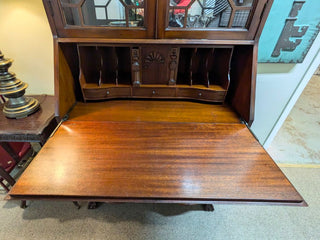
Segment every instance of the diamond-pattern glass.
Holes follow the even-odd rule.
[[[65,19],[67,25],[71,25],[80,26],[81,24],[80,20],[80,16],[77,8],[67,7],[62,7]]]
[[[208,29],[233,27],[234,28],[245,28],[249,17],[254,0],[170,0],[169,11],[169,27],[180,28],[185,28]]]
[[[82,2],[81,0],[60,0],[64,15],[66,24],[68,25],[89,26],[108,26],[117,27],[115,26],[124,27],[139,27],[144,26],[144,0],[86,0]],[[83,19],[80,19],[80,12],[82,13]]]
[[[133,5],[139,7],[143,6],[144,2],[144,0],[124,0],[124,2],[128,5]]]
[[[250,12],[250,10],[239,10],[235,12],[235,14],[233,22],[232,27],[244,28],[246,25]]]
[[[253,3],[254,0],[233,0],[236,6],[251,7]]]
[[[230,6],[228,0],[171,0],[170,5],[172,10],[170,15],[169,24],[170,27],[174,27],[197,28],[211,28],[226,27],[220,24],[225,19],[222,19],[222,15]],[[230,13],[228,16],[224,16],[224,18],[230,18]],[[184,23],[184,25],[179,24],[179,21]],[[187,19],[185,22],[185,17]]]

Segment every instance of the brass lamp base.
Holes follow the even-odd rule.
[[[28,87],[28,84],[21,81],[21,80],[17,79],[14,73],[8,71],[8,68],[11,67],[13,61],[10,59],[6,59],[0,50],[0,95],[5,96],[8,100],[4,105],[3,111],[5,116],[9,118],[14,118],[18,119],[20,118],[24,118],[36,112],[40,107],[39,101],[33,98],[24,96],[26,88]]]
[[[34,113],[39,110],[40,106],[39,102],[35,99],[30,97],[21,96],[23,97],[13,99],[9,99],[5,104],[3,110],[4,113],[6,117],[11,118],[15,118],[17,119],[24,118]]]

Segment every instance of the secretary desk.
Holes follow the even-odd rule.
[[[9,193],[10,199],[39,200],[65,200],[76,201],[205,204],[207,211],[212,204],[222,202],[304,205],[306,203],[248,129],[254,119],[258,41],[273,1],[269,0],[43,0],[44,5],[53,35],[54,45],[54,70],[56,106],[55,111],[61,121],[58,129],[45,145]]]

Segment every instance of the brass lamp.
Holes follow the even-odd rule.
[[[9,59],[5,59],[1,51],[0,52],[0,95],[5,96],[8,100],[4,105],[3,111],[6,117],[11,118],[24,118],[32,114],[37,111],[40,107],[39,101],[31,97],[24,97],[25,90],[29,85],[16,78],[15,74],[7,71],[11,67],[13,60]]]

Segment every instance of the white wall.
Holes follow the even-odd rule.
[[[320,35],[318,35],[302,64],[291,65],[293,64],[270,64],[268,69],[269,73],[262,73],[258,74],[257,79],[255,119],[251,129],[257,137],[262,145],[267,148],[287,117],[295,103],[313,74],[316,70],[320,63]],[[266,71],[268,64],[263,64],[263,70],[261,66],[259,70]],[[279,72],[279,66],[283,66],[284,72]],[[277,65],[278,65],[275,70],[272,74],[273,69],[271,69]]]
[[[0,0],[0,48],[6,58],[12,58],[14,61],[13,65],[10,69],[10,71],[15,72],[18,78],[30,85],[27,90],[27,94],[54,94],[53,67],[53,43],[50,29],[41,0],[30,0],[26,1],[16,0]]]

